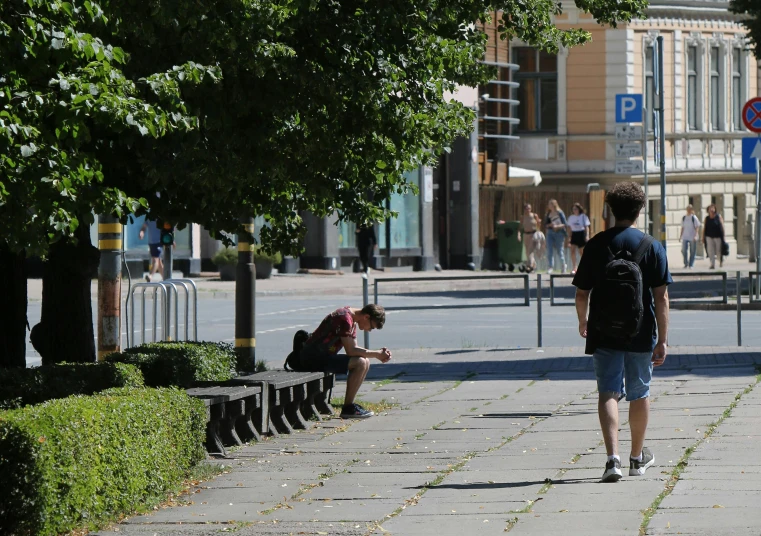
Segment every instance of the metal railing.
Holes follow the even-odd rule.
[[[671,274],[674,279],[704,277],[721,277],[722,288],[722,292],[718,299],[711,299],[677,298],[669,297],[670,304],[685,303],[717,303],[728,304],[728,287],[727,272],[707,271],[701,272],[680,272]],[[574,277],[573,274],[549,274],[550,286],[550,306],[573,306],[576,302],[572,299],[565,301],[557,301],[555,293],[556,287],[555,280],[561,278],[565,279]],[[678,281],[673,282],[678,284]]]
[[[190,314],[191,294],[190,290],[192,286],[193,322],[193,340],[198,340],[198,292],[194,280],[178,278],[155,282],[138,283],[133,285],[127,298],[130,309],[130,314],[127,324],[127,348],[136,345],[136,331],[135,300],[139,291],[141,299],[141,311],[140,334],[141,344],[146,342],[146,293],[152,290],[153,329],[152,342],[159,340],[172,341],[171,332],[174,327],[174,340],[179,340],[179,297],[178,286],[184,289],[185,293],[184,308],[184,333],[186,342],[190,340]],[[161,338],[158,339],[159,318],[161,322]],[[159,302],[161,302],[161,313],[159,316]],[[174,313],[174,326],[172,324],[172,313]]]
[[[379,290],[378,292],[379,283],[383,282],[387,283],[394,282],[416,282],[429,281],[433,282],[444,281],[463,281],[519,279],[524,279],[524,301],[520,304],[473,304],[409,306],[405,307],[388,307],[387,310],[408,310],[423,309],[472,308],[516,306],[530,306],[530,283],[528,274],[502,274],[504,275],[486,276],[454,276],[432,277],[390,278],[378,278],[373,281],[374,287],[374,303],[378,304]]]

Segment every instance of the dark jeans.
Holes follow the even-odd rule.
[[[363,272],[367,273],[369,268],[370,262],[374,249],[374,242],[366,242],[360,241],[357,246],[358,248],[359,256]]]

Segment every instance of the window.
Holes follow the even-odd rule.
[[[698,48],[696,45],[688,45],[687,50],[687,121],[689,130],[698,130]]]
[[[710,51],[710,85],[709,89],[710,95],[710,124],[711,130],[723,130],[721,108],[721,91],[720,87],[722,70],[720,50],[719,46],[711,46]]]
[[[420,197],[411,192],[404,194],[393,193],[390,197],[390,209],[397,212],[399,217],[390,219],[386,223],[378,225],[377,236],[379,248],[386,248],[386,227],[390,221],[391,233],[391,249],[420,247]],[[416,170],[409,172],[405,172],[404,177],[409,184],[420,186],[419,176],[420,172]]]
[[[557,131],[558,88],[557,79],[557,56],[546,52],[527,47],[515,47],[512,49],[513,63],[519,64],[519,69],[514,76],[514,80],[521,85],[515,89],[516,99],[520,101],[516,111],[521,122],[516,127],[516,131],[521,132],[546,131],[553,132]]]
[[[743,130],[742,113],[742,109],[745,100],[744,96],[745,92],[745,58],[742,49],[738,47],[733,49],[732,60],[732,78],[731,82],[732,86],[732,124],[735,130]]]
[[[648,130],[652,131],[654,127],[653,112],[655,102],[654,63],[654,45],[652,43],[646,45],[645,54],[645,97],[646,101],[645,105],[648,121]]]

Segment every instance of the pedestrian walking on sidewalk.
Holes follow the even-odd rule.
[[[568,238],[566,217],[555,199],[551,199],[548,203],[548,209],[544,221],[546,232],[546,237],[548,257],[548,273],[552,273],[555,268],[555,259],[557,259],[559,267],[564,274],[567,269],[564,250]]]
[[[154,274],[163,274],[163,262],[161,257],[162,253],[161,236],[161,232],[155,220],[150,220],[147,216],[139,232],[139,239],[143,241],[147,230],[148,236],[148,243],[150,251],[151,261],[150,272],[145,277],[147,282],[151,282],[152,278]]]
[[[704,221],[703,228],[703,242],[710,261],[709,269],[715,269],[715,260],[716,256],[720,256],[720,267],[723,266],[722,246],[724,242],[725,238],[724,226],[722,217],[717,212],[716,204],[710,204],[707,209],[707,215]]]
[[[593,355],[598,391],[598,412],[608,458],[602,478],[602,482],[614,482],[622,478],[621,463],[618,448],[618,401],[625,397],[629,403],[629,421],[631,432],[629,476],[642,476],[655,461],[653,454],[644,444],[649,415],[649,391],[653,367],[662,365],[666,359],[669,309],[667,287],[672,281],[664,248],[650,236],[634,228],[645,200],[642,188],[634,182],[623,182],[615,185],[605,197],[616,219],[615,227],[598,234],[589,241],[573,281],[576,290],[576,305],[580,335],[586,339],[586,353]]]
[[[303,331],[298,331],[294,338],[294,353],[288,357],[286,364],[295,364],[294,369],[302,371],[348,374],[345,399],[340,417],[346,419],[359,419],[371,417],[374,413],[353,402],[369,370],[370,359],[374,358],[385,364],[392,359],[392,352],[386,347],[376,350],[366,349],[357,345],[357,330],[370,332],[375,329],[382,329],[385,322],[385,311],[383,307],[375,304],[370,304],[360,309],[347,306],[336,310],[324,318],[317,329],[310,335]],[[345,353],[339,354],[342,347]]]
[[[528,203],[524,205],[524,213],[522,219],[522,238],[527,258],[527,267],[529,272],[536,270],[536,260],[535,255],[536,251],[541,245],[539,241],[535,239],[535,235],[539,230],[541,222],[537,214],[532,212],[532,206]]]
[[[568,219],[568,226],[571,232],[571,237],[570,241],[571,247],[572,273],[575,273],[583,250],[590,237],[590,231],[591,223],[588,217],[585,213],[583,206],[579,203],[574,203],[572,210],[573,214]]]
[[[362,272],[366,274],[368,273],[371,258],[377,245],[377,240],[375,232],[374,225],[370,224],[371,225],[358,225],[356,231],[356,239],[361,265]]]
[[[683,216],[680,237],[682,244],[682,251],[684,263],[684,268],[693,269],[695,259],[697,242],[700,232],[701,224],[698,218],[694,213],[693,206],[689,203],[686,208],[687,215]]]

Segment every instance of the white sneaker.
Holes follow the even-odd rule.
[[[550,267],[547,271],[547,273],[548,275],[553,273],[553,269],[551,268]]]
[[[565,274],[567,271],[567,266],[568,265],[564,264],[562,269],[562,273]]]

